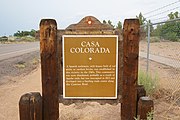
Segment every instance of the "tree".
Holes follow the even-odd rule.
[[[157,25],[156,29],[153,31],[153,35],[155,36],[159,36],[166,40],[177,41],[178,41],[179,38],[180,40],[180,28],[179,30],[180,26],[180,22],[178,21],[174,21],[172,22],[166,22],[165,24]],[[167,15],[171,21],[171,19],[174,19],[179,17],[178,15],[180,14],[177,12],[173,13],[173,12],[172,12]]]
[[[29,35],[33,37],[35,37],[36,31],[33,29],[31,30]]]
[[[168,13],[168,16],[170,20],[173,19],[174,19],[174,15],[172,11],[169,15]]]
[[[106,20],[103,20],[103,23],[106,24],[107,24]]]
[[[142,14],[140,11],[139,15],[136,15],[136,18],[139,19],[139,24],[141,25],[145,25],[146,19]],[[141,30],[141,39],[145,39],[147,31],[147,26],[143,26],[145,27],[141,27],[140,32]]]
[[[33,29],[30,31],[16,31],[18,32],[14,33],[14,36],[19,37],[30,36],[35,37],[35,35],[36,31]]]
[[[14,33],[14,36],[19,37],[21,37],[22,36],[20,31],[16,31],[18,32]]]
[[[122,24],[119,20],[116,27],[116,28],[120,30],[122,30]]]
[[[172,12],[168,14],[169,19],[171,20],[172,19],[179,18],[179,14],[177,10],[175,13]]]
[[[114,26],[110,20],[108,20],[108,24],[114,28]]]
[[[160,37],[161,35],[164,39],[173,41],[177,41],[179,39],[180,33],[180,28],[179,30],[180,26],[180,22],[170,22],[172,23],[167,23],[163,24],[161,29],[160,32]]]
[[[179,18],[179,14],[177,10],[174,14],[175,18]]]
[[[162,26],[163,25],[159,24],[155,27],[157,28],[152,31],[152,36],[160,36],[161,28],[162,30]]]
[[[146,18],[142,15],[141,11],[138,16],[135,17],[138,19],[139,19],[140,25],[144,25],[146,20]]]

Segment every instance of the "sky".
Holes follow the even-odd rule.
[[[71,24],[77,23],[83,18],[90,15],[95,17],[101,21],[106,20],[111,20],[115,25],[119,21],[123,22],[126,18],[134,18],[141,12],[144,14],[161,7],[165,6],[174,2],[178,2],[177,3],[164,9],[157,10],[151,13],[152,16],[158,14],[155,12],[161,12],[175,8],[180,6],[180,0],[0,0],[0,36],[7,36],[12,35],[19,30],[22,31],[34,29],[37,30],[39,29],[39,24],[41,19],[52,18],[56,20],[58,25],[58,29],[64,29]],[[165,17],[157,15],[156,18]],[[180,11],[178,7],[176,10]],[[147,16],[151,14],[147,14]]]

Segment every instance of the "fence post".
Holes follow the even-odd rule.
[[[40,45],[41,63],[42,81],[42,88],[43,106],[43,120],[57,120],[59,117],[59,110],[58,91],[58,80],[57,75],[58,77],[57,70],[57,28],[57,24],[55,20],[51,19],[42,19],[40,23]]]
[[[122,97],[121,112],[121,119],[124,120],[134,120],[134,117],[136,117],[137,101],[137,87],[138,69],[138,65],[139,47],[139,36],[140,32],[139,28],[140,28],[139,20],[137,19],[126,19],[124,23],[123,34],[123,66],[124,64],[123,73]]]
[[[147,42],[148,40],[147,49],[147,61],[146,72],[148,76],[149,66],[149,56],[150,42],[150,23],[148,21],[147,25],[148,29],[148,35],[147,40],[148,38]]]
[[[33,93],[28,93],[21,96],[19,103],[19,108],[20,120],[42,120],[42,98],[40,94],[41,93],[35,92],[31,92]]]
[[[137,115],[141,116],[140,117],[140,119],[146,120],[147,118],[147,114],[151,112],[152,112],[152,111],[154,107],[154,105],[153,100],[152,100],[148,97],[142,97],[139,99],[138,106],[138,111]]]

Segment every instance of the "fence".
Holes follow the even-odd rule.
[[[149,79],[149,75],[150,77],[151,75],[153,83],[149,82],[147,78],[146,84],[150,83],[152,87],[153,88],[146,88],[150,90],[149,92],[156,90],[156,93],[153,94],[155,98],[161,98],[162,102],[163,100],[165,105],[162,106],[167,106],[167,110],[164,110],[164,115],[158,117],[167,118],[169,114],[173,119],[180,118],[178,114],[173,116],[170,112],[171,110],[171,112],[175,109],[180,106],[180,93],[179,95],[180,89],[180,18],[176,18],[178,19],[175,19],[163,22],[149,24],[147,25],[141,26],[141,30],[140,53],[140,57],[139,70],[141,71],[145,71],[145,75],[146,73]],[[148,85],[145,86],[149,87]]]

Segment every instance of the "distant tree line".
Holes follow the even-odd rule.
[[[29,36],[35,37],[35,35],[36,31],[33,29],[30,31],[16,31],[18,32],[14,33],[14,36],[18,37],[22,37]]]
[[[155,28],[151,25],[150,28],[151,32],[151,36],[154,36],[162,38],[166,40],[177,41],[180,39],[180,21],[175,21],[173,22],[167,22],[162,24],[158,24]],[[140,25],[144,25],[148,23],[151,24],[151,22],[151,21],[146,19],[142,14],[141,12],[138,16],[135,17],[138,18],[140,22]],[[168,16],[168,20],[172,20],[180,17],[178,12],[172,12],[167,15]],[[143,27],[145,28],[142,30],[147,31],[147,27]]]
[[[107,24],[113,27],[114,28],[121,30],[122,30],[122,25],[121,21],[118,21],[117,25],[113,25],[111,20],[105,21],[107,20],[103,20],[103,24]]]
[[[159,37],[159,38],[167,40],[175,41],[179,41],[180,39],[180,21],[176,21],[172,22],[168,22],[161,24],[157,24],[156,28],[155,26],[154,28],[153,25],[150,25],[150,32],[151,36]],[[140,25],[145,25],[145,26],[142,30],[141,32],[147,33],[147,27],[146,25],[147,23],[152,24],[151,20],[147,20],[143,15],[141,12],[135,17],[139,19]],[[122,22],[120,21],[118,21],[117,25],[113,25],[111,20],[105,21],[107,20],[103,20],[104,25],[105,24],[108,24],[114,28],[121,30],[122,30]],[[167,15],[168,19],[168,20],[172,20],[180,17],[178,12],[172,12]]]

